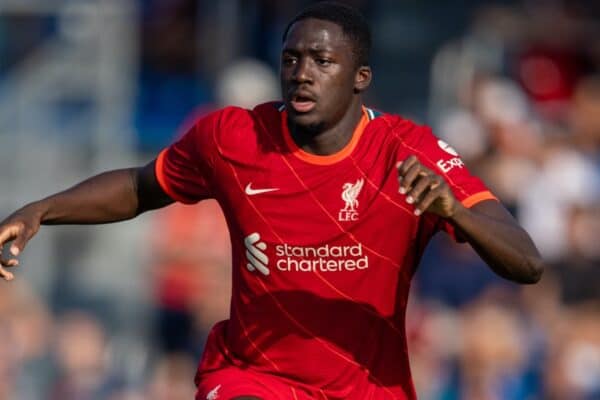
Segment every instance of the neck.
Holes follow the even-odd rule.
[[[309,153],[317,155],[329,155],[337,153],[345,147],[350,141],[355,130],[361,119],[363,113],[362,108],[362,104],[359,99],[353,103],[339,121],[332,126],[303,127],[296,125],[292,125],[288,119],[288,124],[292,138],[301,149]]]

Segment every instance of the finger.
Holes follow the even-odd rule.
[[[1,267],[0,265],[0,275],[4,280],[9,281],[13,280],[15,275]]]
[[[18,265],[19,263],[20,262],[16,259],[7,259],[0,257],[0,266],[7,267],[13,267]]]
[[[416,156],[412,155],[406,159],[397,163],[396,166],[398,170],[398,173],[399,177],[403,177],[408,171],[415,163],[418,163],[418,159]]]
[[[24,227],[19,233],[14,240],[10,248],[11,254],[16,257],[24,250],[26,246],[30,239],[34,236],[37,231],[30,228]]]
[[[413,186],[416,182],[414,181],[420,176],[426,176],[430,174],[429,170],[427,170],[422,164],[418,163],[413,164],[406,173],[401,180],[400,184],[399,193],[403,194],[407,193]]]
[[[434,182],[433,177],[429,176],[418,176],[414,184],[413,188],[408,191],[406,195],[406,202],[410,204],[418,203],[420,198],[429,190]]]
[[[430,189],[424,196],[415,206],[414,214],[418,216],[429,209],[429,208],[442,194],[443,188],[439,185],[434,188]]]
[[[24,232],[23,233],[17,236],[10,247],[10,251],[13,256],[18,256],[24,249],[31,237],[32,236]]]

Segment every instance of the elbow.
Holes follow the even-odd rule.
[[[523,269],[523,273],[519,279],[519,283],[528,284],[534,284],[540,281],[544,271],[544,264],[541,258],[537,257],[526,259],[526,261]]]

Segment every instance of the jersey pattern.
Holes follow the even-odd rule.
[[[280,103],[266,103],[251,110],[229,107],[202,118],[181,139],[159,154],[156,164],[156,175],[163,189],[175,200],[191,204],[206,198],[216,198],[223,209],[231,235],[233,268],[230,319],[217,324],[210,334],[197,376],[233,365],[277,377],[285,382],[319,392],[329,399],[360,398],[416,399],[406,352],[405,313],[411,278],[428,241],[435,232],[445,230],[453,236],[452,226],[433,214],[414,215],[414,209],[398,191],[396,163],[414,154],[426,166],[444,177],[456,197],[468,207],[494,197],[479,179],[470,174],[454,150],[434,136],[429,129],[401,117],[363,108],[363,117],[345,148],[333,155],[319,156],[307,153],[296,146],[288,130],[286,110]]]

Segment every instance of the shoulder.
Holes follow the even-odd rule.
[[[370,108],[366,108],[367,114],[372,121],[371,125],[376,128],[384,131],[388,135],[402,142],[409,143],[416,143],[420,142],[426,137],[434,136],[430,127],[426,125],[418,123],[404,116],[397,114],[383,112]]]
[[[250,110],[234,106],[229,106],[213,111],[195,120],[193,125],[189,132],[195,140],[204,144],[213,143],[217,145],[231,141],[234,141],[246,135],[253,125],[253,119]]]
[[[425,125],[419,124],[411,119],[404,116],[398,114],[386,113],[380,113],[380,116],[376,119],[381,119],[385,124],[390,131],[393,131],[393,133],[402,137],[407,137],[412,135],[419,134],[424,130],[430,129]]]
[[[261,128],[257,125],[264,124],[270,125],[274,122],[278,124],[280,120],[281,108],[281,102],[270,102],[258,105],[252,109],[247,109],[235,106],[229,106],[215,112],[213,118],[217,119],[217,124],[218,130],[223,131],[228,137],[232,138],[241,134],[248,134],[248,130],[256,131]]]
[[[424,124],[420,124],[410,119],[400,115],[387,113],[382,113],[374,122],[378,120],[381,121],[372,125],[383,127],[383,131],[386,137],[393,143],[392,147],[403,153],[418,155],[423,160],[427,160],[433,162],[440,160],[444,161],[449,157],[452,162],[458,163],[458,153],[447,143],[437,137],[429,126]]]
[[[280,128],[281,114],[277,102],[272,102],[259,105],[252,109],[247,109],[234,106],[229,106],[216,111],[210,115],[208,120],[197,122],[200,124],[209,127],[211,138],[222,156],[236,158],[235,154],[243,153],[250,154],[256,149],[272,142],[271,133]]]
[[[216,130],[221,130],[247,124],[251,119],[251,111],[240,107],[232,106],[227,106],[211,113],[202,118],[197,121],[197,126],[207,125],[211,126]]]

